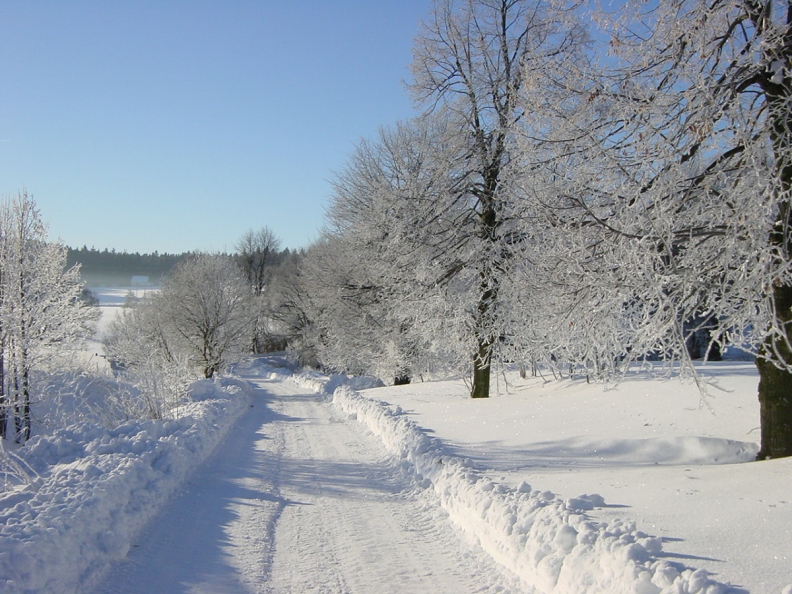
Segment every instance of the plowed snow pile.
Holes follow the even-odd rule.
[[[113,429],[87,423],[68,427],[48,436],[35,437],[16,452],[36,477],[31,484],[12,488],[0,494],[0,591],[6,594],[37,592],[72,592],[93,581],[110,563],[125,556],[137,532],[147,523],[194,469],[209,455],[231,425],[249,406],[245,383],[230,379],[222,382],[200,381],[192,385],[191,392],[196,401],[185,404],[178,419],[166,420],[128,421]]]

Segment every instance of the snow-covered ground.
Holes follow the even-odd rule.
[[[755,373],[744,362],[711,365],[701,372],[721,383],[703,403],[694,385],[642,377],[609,389],[582,381],[512,380],[509,392],[485,401],[468,400],[463,382],[445,381],[365,390],[365,380],[338,387],[344,378],[273,373],[265,359],[239,367],[243,379],[201,383],[199,399],[180,421],[130,422],[108,432],[86,423],[34,440],[19,452],[38,475],[33,484],[8,491],[1,500],[0,590],[10,592],[82,592],[128,553],[99,585],[97,592],[150,592],[158,583],[175,592],[436,592],[440,591],[569,592],[790,592],[792,542],[791,461],[750,462],[756,450]],[[195,471],[218,442],[210,461]]]
[[[101,342],[105,337],[110,325],[122,311],[123,307],[130,298],[135,299],[141,299],[148,293],[158,289],[142,289],[138,287],[123,287],[115,288],[103,287],[91,289],[95,296],[98,298],[101,315],[97,325],[97,332],[94,340],[89,341],[88,350],[93,349],[100,353],[103,353],[103,347]]]
[[[123,558],[133,545],[133,538],[222,439],[229,427],[248,408],[249,388],[245,383],[230,379],[223,382],[198,381],[192,388],[196,401],[184,406],[177,420],[130,421],[110,429],[86,422],[55,431],[52,435],[36,436],[16,452],[22,464],[29,470],[32,480],[29,484],[7,485],[0,495],[0,591],[7,594],[81,592],[106,570],[109,563]]]
[[[153,592],[177,592],[238,594],[294,592],[357,593],[438,593],[522,591],[518,580],[500,567],[479,548],[465,544],[437,507],[388,454],[382,443],[321,397],[290,382],[250,378],[259,388],[246,415],[240,419],[216,453],[137,541],[125,560],[115,566],[93,594],[139,594]]]
[[[370,380],[272,371],[278,360],[266,357],[237,366],[237,376],[194,385],[195,402],[185,405],[178,420],[126,422],[110,430],[86,421],[33,439],[17,452],[33,478],[28,485],[7,480],[0,497],[0,592],[84,592],[96,584],[97,592],[521,592],[717,592],[792,593],[792,459],[753,462],[758,440],[757,376],[752,363],[711,363],[699,370],[710,386],[704,399],[694,384],[639,375],[611,388],[581,380],[521,379],[511,372],[499,377],[499,395],[487,400],[469,400],[462,381],[439,381],[373,389]]]
[[[84,353],[89,365],[101,373],[109,370],[109,364],[104,357],[105,351],[102,341],[106,336],[110,325],[121,313],[124,306],[130,298],[140,299],[148,293],[158,289],[145,289],[137,287],[122,287],[116,288],[110,287],[90,288],[98,299],[101,314],[97,324],[95,338],[86,341]]]
[[[730,586],[734,591],[771,592],[792,591],[792,459],[752,463],[758,447],[757,375],[753,364],[743,362],[711,363],[699,369],[700,377],[709,383],[705,399],[693,383],[640,376],[609,388],[579,380],[520,379],[515,373],[501,378],[500,395],[489,400],[470,400],[462,381],[441,381],[355,392],[344,388],[335,392],[334,402],[384,440],[393,454],[406,459],[447,510],[451,519],[499,560],[541,591],[659,591],[644,582],[651,577],[654,585],[671,587],[670,591],[694,591],[705,572],[711,572],[711,592]],[[321,389],[314,378],[298,378],[304,385]],[[594,534],[608,546],[594,545]]]

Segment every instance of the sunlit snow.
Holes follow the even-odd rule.
[[[450,592],[792,592],[792,459],[752,462],[758,447],[757,375],[752,364],[738,361],[704,365],[698,372],[709,384],[704,397],[693,383],[638,375],[613,387],[587,383],[585,379],[521,378],[511,370],[500,376],[497,396],[486,400],[469,400],[463,381],[433,381],[398,387],[375,387],[371,379],[289,372],[283,357],[246,360],[221,380],[197,382],[177,421],[127,421],[110,430],[87,421],[34,438],[17,452],[32,472],[30,485],[8,483],[0,498],[0,589],[4,592]],[[102,386],[86,392],[95,401]]]

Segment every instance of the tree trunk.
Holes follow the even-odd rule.
[[[15,441],[20,444],[25,443],[22,439],[23,434],[22,413],[21,390],[19,378],[19,370],[18,365],[15,361],[13,370],[14,396],[14,417],[15,437]]]
[[[771,362],[758,357],[757,366],[760,377],[758,392],[760,407],[761,442],[757,460],[792,456],[792,374],[788,369],[792,367],[792,353],[788,342],[792,337],[792,286],[776,281],[772,287],[772,299],[776,326],[781,329],[780,336],[771,333],[766,339],[760,353],[777,361],[787,369],[780,369]],[[792,163],[789,158],[789,149],[792,144],[792,118],[788,106],[788,100],[792,92],[792,79],[786,70],[781,85],[776,85],[766,81],[763,84],[772,122],[772,136],[780,185],[778,191],[779,203],[775,223],[770,235],[770,244],[775,248],[788,265],[792,252],[792,235],[789,230],[792,211],[789,196],[792,189]],[[784,49],[782,57],[787,60],[792,57],[788,44]],[[788,17],[792,19],[792,6],[788,6]],[[792,28],[788,28],[787,37],[792,33]],[[770,56],[777,60],[779,56]]]
[[[757,365],[760,377],[759,390],[761,437],[760,451],[757,455],[757,460],[792,456],[792,375],[788,371],[777,368],[774,364],[757,358]]]
[[[758,392],[760,407],[761,444],[757,460],[792,456],[792,373],[779,367],[762,357],[758,357],[756,363],[760,378]],[[778,322],[786,331],[788,336],[792,331],[792,286],[776,286],[773,290],[773,298]],[[792,361],[792,354],[785,339],[772,336],[767,339],[761,353],[771,355],[790,365]]]
[[[471,393],[471,398],[488,398],[490,389],[491,361],[491,340],[479,337],[478,344],[478,350],[476,358],[474,360],[473,379]]]
[[[475,331],[477,344],[476,352],[473,363],[473,368],[471,394],[471,398],[489,398],[490,384],[492,349],[493,343],[491,325],[489,321],[497,292],[494,285],[494,281],[484,270],[481,274],[481,295],[479,300]]]
[[[4,348],[0,347],[0,439],[6,438],[7,434],[8,404],[5,381],[5,355]]]
[[[30,373],[27,361],[27,355],[23,361],[22,384],[22,400],[21,404],[22,430],[22,443],[26,442],[30,439],[32,431],[31,422],[30,395]]]
[[[497,266],[495,261],[486,261],[487,255],[485,255],[485,262],[479,272],[480,288],[475,330],[477,348],[473,364],[473,374],[471,392],[471,398],[489,398],[493,336],[492,315],[498,295],[498,284],[495,270]],[[479,198],[481,203],[480,221],[481,225],[479,230],[480,238],[496,248],[496,233],[498,222],[495,199],[500,173],[499,160],[503,150],[496,150],[496,156],[484,170],[483,175],[484,188],[483,193]],[[486,149],[482,147],[481,152],[486,155]],[[502,138],[498,145],[502,147]]]

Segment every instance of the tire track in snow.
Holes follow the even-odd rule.
[[[288,382],[270,385],[273,394],[272,407],[284,418],[300,419],[289,424],[278,485],[284,497],[297,503],[284,509],[276,529],[274,557],[268,592],[276,593],[320,592],[324,593],[371,592],[451,593],[485,591],[509,591],[515,587],[483,552],[477,551],[464,542],[436,508],[423,502],[389,459],[380,441],[344,419],[320,397],[300,393],[301,389]]]
[[[289,503],[280,497],[274,478],[278,476],[283,440],[277,418],[261,398],[255,398],[253,407],[236,424],[202,467],[198,469],[178,495],[165,505],[158,517],[139,535],[138,541],[124,560],[111,569],[95,590],[95,594],[148,594],[154,592],[205,594],[247,594],[263,591],[271,561],[273,536],[278,517]]]
[[[195,474],[180,494],[167,504],[158,518],[143,532],[125,560],[113,568],[94,594],[129,594],[157,592],[201,594],[372,593],[520,592],[515,579],[505,575],[482,550],[463,541],[441,510],[403,478],[379,440],[348,421],[320,397],[290,383],[250,377],[264,392],[247,415],[242,417],[206,463]]]

